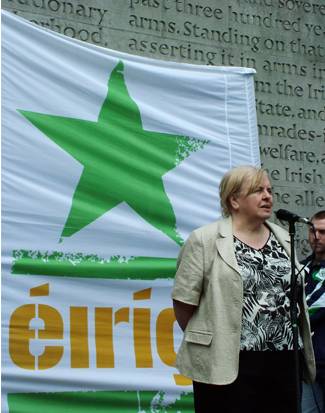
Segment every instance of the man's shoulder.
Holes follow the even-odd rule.
[[[302,260],[301,259],[301,264],[306,265],[306,267],[309,263],[309,267],[312,263],[314,258],[314,255],[312,254],[308,256]]]

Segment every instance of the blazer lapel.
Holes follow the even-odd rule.
[[[289,258],[290,258],[291,254],[291,249],[289,232],[283,238],[283,234],[279,232],[277,226],[272,223],[267,221],[267,224],[281,245],[282,245],[286,252]],[[298,271],[301,267],[301,264],[300,264],[297,256],[295,256],[295,266]]]
[[[266,223],[270,230],[272,231],[276,238],[283,247],[285,250],[288,256],[290,257],[291,253],[290,248],[290,239],[289,234],[286,234],[285,237],[284,237],[282,232],[279,231],[277,226],[272,223],[268,221]]]
[[[232,225],[232,221],[230,217],[220,222],[220,228],[218,236],[217,234],[216,245],[217,249],[222,259],[240,275],[239,269],[235,255],[234,248],[233,240]]]

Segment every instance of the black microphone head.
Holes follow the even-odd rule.
[[[299,218],[299,216],[290,212],[290,211],[284,209],[280,209],[275,212],[276,217],[280,220],[287,221],[297,221]]]
[[[310,221],[306,218],[300,217],[300,216],[289,211],[282,209],[280,209],[274,213],[279,220],[294,223],[298,222],[309,225],[313,227],[313,225],[311,221]]]

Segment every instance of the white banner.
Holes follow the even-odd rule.
[[[173,366],[181,335],[173,314],[170,293],[179,249],[192,230],[219,217],[218,184],[222,175],[231,167],[242,164],[259,165],[259,157],[252,69],[189,65],[148,59],[102,48],[74,40],[36,26],[3,11],[2,17],[3,123],[2,165],[3,169],[2,334],[3,377],[2,386],[4,412],[62,413],[68,404],[71,412],[151,412],[158,411],[179,412],[192,411],[191,381],[179,375]]]

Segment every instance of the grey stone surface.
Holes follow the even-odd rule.
[[[2,7],[19,15],[39,25],[75,38],[105,47],[154,58],[188,63],[254,67],[257,71],[255,84],[261,159],[264,167],[268,170],[273,183],[276,208],[285,208],[304,216],[310,216],[313,212],[325,208],[325,35],[325,4],[323,0],[143,0],[91,0],[3,0]],[[298,227],[297,246],[300,256],[307,255],[306,227]]]

